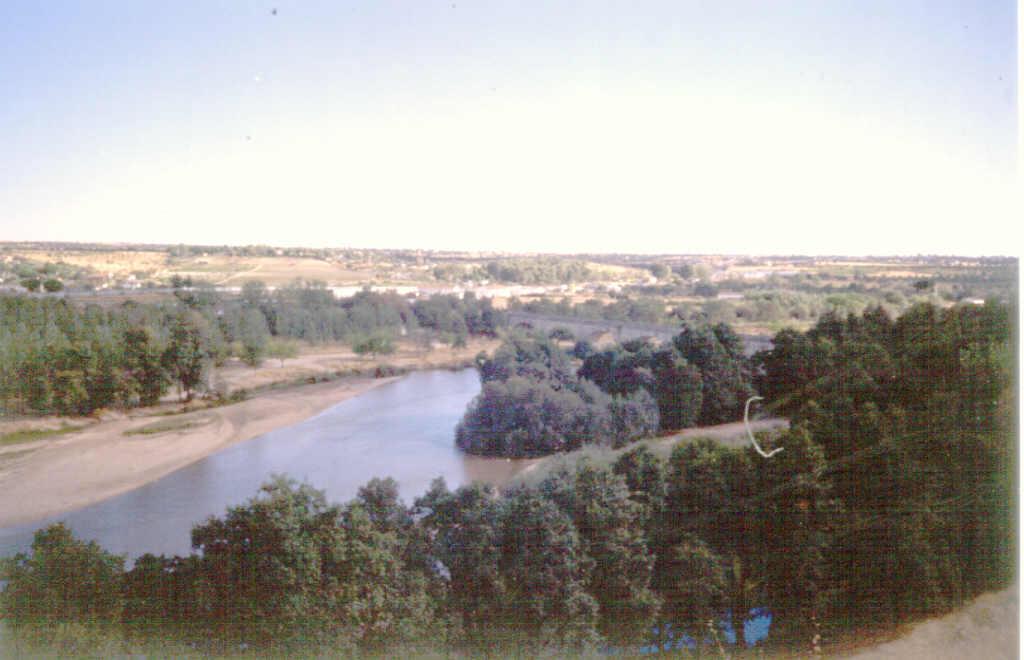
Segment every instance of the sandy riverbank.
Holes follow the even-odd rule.
[[[152,410],[131,410],[129,415],[108,414],[103,422],[82,418],[35,418],[0,424],[2,432],[50,429],[58,433],[35,441],[0,445],[0,528],[25,523],[73,510],[142,486],[231,445],[307,419],[333,405],[395,379],[350,376],[323,383],[264,390],[244,402],[181,414],[161,415],[178,406],[168,403]],[[400,342],[395,353],[374,361],[355,355],[345,346],[306,347],[301,355],[281,365],[277,360],[266,360],[258,367],[246,367],[234,359],[214,374],[214,383],[225,392],[290,384],[305,378],[323,378],[355,370],[371,374],[376,363],[385,363],[404,370],[444,368],[468,363],[479,352],[493,352],[498,340],[475,339],[462,348],[439,347],[426,351],[407,342]],[[61,434],[60,427],[81,427],[73,432]]]
[[[0,527],[22,524],[82,507],[139,487],[234,444],[304,420],[337,403],[396,379],[386,378],[354,377],[318,384],[273,391],[240,403],[171,416],[146,416],[102,421],[77,432],[22,447],[6,447],[0,458]],[[139,434],[139,428],[159,429],[163,424],[169,431]]]

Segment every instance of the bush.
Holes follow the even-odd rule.
[[[380,364],[374,369],[374,378],[382,378],[393,377],[401,375],[407,372],[405,369],[388,364]]]

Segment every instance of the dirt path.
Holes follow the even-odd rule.
[[[1019,588],[1015,586],[1002,591],[985,594],[957,612],[913,625],[897,639],[846,653],[838,652],[831,657],[854,658],[861,660],[877,660],[893,658],[916,660],[959,660],[963,659],[990,660],[1014,659],[1019,657]]]
[[[744,423],[741,421],[710,426],[685,429],[676,434],[660,440],[658,442],[675,444],[679,439],[710,438],[725,446],[732,448],[742,447],[749,442]],[[767,418],[769,419],[754,420],[750,422],[751,429],[756,433],[771,430],[788,428],[788,420],[780,418]]]
[[[248,367],[235,358],[215,374],[214,385],[219,388],[223,386],[228,392],[243,388],[250,389],[257,388],[280,382],[291,382],[304,377],[358,370],[363,372],[372,371],[376,364],[385,364],[401,369],[416,369],[443,368],[470,363],[479,352],[491,353],[500,344],[500,340],[473,338],[465,347],[454,349],[447,346],[434,347],[429,350],[416,346],[408,341],[398,342],[395,353],[371,358],[357,355],[346,345],[337,344],[305,348],[299,357],[286,360],[283,366],[279,360],[267,359],[257,368]]]

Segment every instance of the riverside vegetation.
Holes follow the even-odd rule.
[[[747,397],[753,393],[751,369],[738,336],[727,325],[720,324],[713,327],[685,328],[666,346],[656,347],[640,339],[597,351],[585,341],[578,342],[568,354],[551,339],[536,335],[512,334],[490,359],[481,359],[479,366],[483,389],[456,430],[456,442],[465,452],[512,457],[532,456],[579,448],[586,443],[619,446],[657,432],[736,420]]]
[[[188,400],[196,393],[225,394],[209,391],[209,369],[234,355],[253,366],[268,356],[282,361],[295,356],[294,342],[320,343],[332,341],[349,342],[358,353],[386,354],[399,334],[421,338],[427,344],[439,338],[454,345],[464,344],[469,335],[494,335],[503,322],[502,313],[493,308],[490,301],[439,295],[413,302],[394,293],[361,292],[338,300],[323,284],[300,282],[270,292],[261,282],[247,282],[238,296],[225,296],[207,287],[178,287],[172,302],[149,304],[128,302],[109,310],[96,305],[79,306],[63,299],[0,296],[0,413],[85,415],[102,408],[154,405],[174,384]]]
[[[980,593],[1010,584],[1015,577],[1013,378],[1016,312],[1002,304],[951,307],[916,306],[894,321],[880,308],[855,316],[827,315],[807,332],[784,331],[749,367],[757,390],[792,423],[789,430],[761,441],[786,449],[769,460],[705,440],[678,444],[667,461],[637,445],[606,468],[584,461],[534,484],[497,493],[478,483],[450,492],[441,480],[409,506],[399,500],[393,480],[373,479],[348,504],[329,504],[318,490],[280,478],[266,484],[255,498],[195,527],[188,557],[143,556],[127,571],[123,559],[75,538],[60,524],[37,532],[31,553],[5,560],[1,607],[10,635],[5,643],[21,649],[104,655],[156,648],[176,655],[249,652],[352,655],[485,654],[565,654],[678,642],[685,634],[696,650],[715,641],[717,621],[742,621],[754,606],[772,611],[769,648],[808,653],[815,641],[863,625],[894,624],[954,608]],[[640,346],[624,347],[589,364],[594,385],[575,385],[555,347],[539,339],[518,338],[481,366],[485,384],[493,373],[526,383],[555,381],[582,399],[633,388],[620,384],[655,363]],[[698,365],[687,389],[692,417],[732,413],[733,408],[695,402]],[[720,342],[725,329],[690,330],[695,344]],[[671,349],[688,361],[686,331]],[[633,390],[657,400],[642,377]]]

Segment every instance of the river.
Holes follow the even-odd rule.
[[[145,553],[186,555],[190,550],[190,532],[193,525],[249,499],[272,474],[284,474],[325,491],[329,501],[342,503],[354,497],[359,487],[374,477],[395,477],[406,504],[426,491],[434,477],[443,476],[451,488],[477,480],[500,485],[533,462],[467,456],[454,447],[454,428],[480,387],[475,369],[455,371],[421,371],[338,404],[294,426],[282,428],[231,447],[137,489],[81,509],[30,524],[0,529],[0,557],[28,550],[35,530],[57,521],[64,521],[79,538],[97,541],[104,549],[133,558]]]

